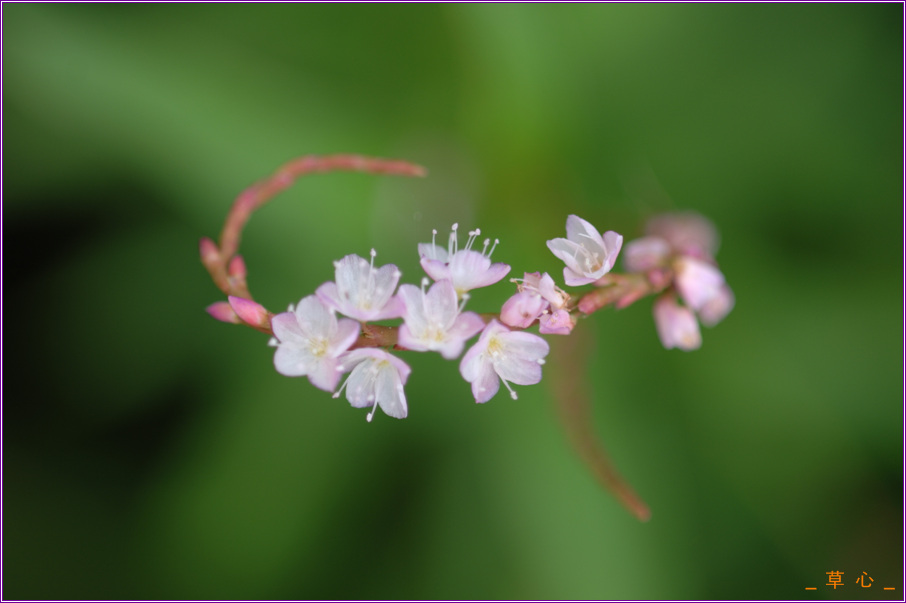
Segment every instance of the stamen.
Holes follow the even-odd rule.
[[[426,291],[426,287],[429,285],[430,281],[427,277],[423,277],[421,281],[421,290],[424,295]]]
[[[510,385],[507,380],[506,380],[501,377],[501,380],[505,386],[509,391],[512,399],[514,400],[518,399],[518,398],[517,394]]]
[[[494,243],[487,255],[488,258],[490,258],[496,248],[496,247],[499,243],[499,239],[495,238]]]
[[[366,417],[367,422],[372,422],[372,420],[376,412],[378,406],[378,402],[375,396],[375,400],[374,405],[372,409],[368,414]]]
[[[340,387],[336,392],[332,394],[332,398],[336,399],[339,398],[342,392],[347,386],[350,376],[347,376],[343,383],[342,383]],[[336,369],[340,371],[346,370],[342,366],[340,366]]]
[[[480,229],[478,229],[469,232],[469,238],[466,245],[465,249],[470,250],[473,244],[476,239],[476,237],[480,235]]]
[[[470,299],[470,295],[467,293],[463,293],[461,298],[461,302],[459,308],[459,312],[462,313],[465,305],[468,299]]]
[[[448,255],[451,256],[458,251],[458,238],[457,234],[458,228],[458,223],[454,223],[452,227],[452,231],[449,238],[448,249]]]
[[[364,299],[362,301],[364,305],[370,308],[370,303],[375,284],[375,275],[374,262],[377,254],[376,250],[373,247],[370,252],[370,266],[367,283],[367,286],[364,292],[361,292]]]

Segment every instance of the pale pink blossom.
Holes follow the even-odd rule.
[[[400,286],[398,295],[405,307],[403,316],[404,322],[399,331],[399,344],[408,349],[418,351],[438,351],[445,359],[454,359],[462,352],[465,342],[484,328],[484,321],[474,312],[461,312],[456,292],[451,282],[445,279],[435,282],[426,293],[424,288],[429,280],[425,278],[421,288],[407,284]]]
[[[467,292],[474,289],[488,286],[498,282],[510,271],[511,267],[503,263],[491,263],[491,256],[499,241],[497,239],[492,246],[489,238],[485,239],[481,253],[472,248],[481,233],[479,229],[469,232],[468,240],[464,248],[458,248],[458,224],[454,224],[449,238],[447,250],[433,243],[423,243],[418,245],[421,266],[433,280],[438,281],[446,279],[451,281],[458,296],[462,297]],[[437,232],[435,229],[432,234],[436,237]]]
[[[476,343],[465,354],[460,365],[460,371],[464,379],[470,383],[473,395],[478,403],[485,403],[496,394],[502,381],[513,399],[517,399],[517,395],[510,385],[510,382],[520,385],[529,385],[538,383],[542,376],[541,366],[550,349],[546,341],[536,335],[524,332],[512,332],[494,319],[487,326]]]
[[[715,295],[708,300],[698,311],[698,316],[702,323],[709,327],[713,326],[720,322],[732,309],[735,303],[735,297],[728,285],[724,284],[717,291]]]
[[[718,234],[714,226],[709,220],[694,212],[675,212],[661,214],[649,220],[646,225],[646,234],[664,239],[676,253],[705,259],[714,257],[718,248],[719,240]]]
[[[628,242],[623,250],[623,264],[628,272],[644,272],[665,266],[673,251],[670,245],[665,239],[655,236],[648,236]]]
[[[698,311],[718,295],[725,282],[724,277],[720,270],[711,263],[688,256],[680,256],[674,262],[676,288],[685,303],[694,310]]]
[[[680,305],[673,294],[669,293],[659,297],[654,303],[653,312],[659,338],[666,349],[677,348],[688,351],[698,349],[701,344],[701,336],[698,323],[691,309]]]
[[[567,285],[578,286],[594,282],[612,269],[622,245],[623,237],[614,231],[600,233],[588,222],[575,215],[569,215],[566,222],[567,238],[559,238],[550,240],[546,243],[554,255],[566,263],[564,270],[564,280]]]
[[[402,304],[393,294],[401,274],[395,265],[389,264],[376,269],[373,264],[376,253],[372,248],[370,262],[354,254],[348,255],[334,263],[336,282],[329,282],[322,285],[316,291],[317,296],[327,305],[340,313],[363,322],[401,317],[403,308]]]
[[[549,274],[534,273],[525,273],[523,280],[511,279],[518,284],[518,291],[504,303],[500,315],[501,321],[512,327],[528,328],[535,320],[539,320],[539,331],[544,334],[569,334],[575,324],[565,308],[570,296],[556,286]]]
[[[329,308],[313,294],[302,299],[296,308],[274,316],[270,322],[275,336],[270,343],[277,348],[274,358],[275,369],[285,376],[307,376],[313,385],[328,392],[334,390],[341,374],[338,357],[351,347],[358,337],[360,329],[358,323],[349,319],[337,320],[333,310]]]
[[[570,314],[565,309],[560,309],[547,312],[540,317],[539,324],[539,332],[545,334],[568,335],[574,329],[575,324]]]
[[[371,406],[372,410],[366,417],[367,421],[371,422],[378,406],[389,416],[400,419],[406,418],[408,411],[407,403],[403,387],[411,371],[410,367],[401,360],[380,349],[372,348],[364,348],[350,351],[342,357],[342,371],[352,371],[341,388],[332,396],[337,399],[345,388],[347,399],[353,407],[362,408]]]
[[[500,318],[502,322],[510,326],[520,328],[528,328],[533,322],[539,318],[550,304],[537,292],[525,291],[518,291],[505,302],[502,307],[500,313]]]

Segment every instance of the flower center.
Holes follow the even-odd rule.
[[[313,356],[318,357],[322,357],[326,355],[328,350],[328,340],[323,337],[313,337],[310,341],[310,351]]]

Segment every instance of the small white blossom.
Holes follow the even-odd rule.
[[[329,282],[322,285],[317,289],[316,294],[322,301],[340,313],[363,322],[401,317],[402,313],[402,304],[393,294],[401,274],[395,265],[389,264],[376,269],[373,262],[377,252],[372,249],[370,262],[354,254],[348,255],[334,263],[336,282]]]
[[[353,407],[362,408],[371,406],[372,410],[366,417],[367,421],[371,422],[378,406],[389,416],[400,419],[407,417],[408,409],[403,386],[406,382],[411,371],[410,367],[401,360],[380,349],[370,348],[362,348],[347,353],[341,358],[343,365],[340,370],[351,370],[350,375],[333,397],[337,399],[345,388],[347,399]]]
[[[497,394],[501,380],[514,400],[518,396],[508,382],[520,385],[529,385],[538,383],[542,376],[541,366],[544,362],[544,358],[549,352],[549,346],[545,340],[527,332],[512,332],[494,319],[487,326],[476,343],[465,354],[460,365],[460,371],[464,379],[471,383],[472,393],[478,403],[486,402]]]
[[[575,215],[569,215],[566,222],[567,238],[559,238],[547,241],[547,245],[554,255],[566,263],[564,270],[564,280],[567,285],[578,286],[594,282],[611,270],[622,245],[623,237],[614,231],[608,231],[601,234],[588,222]]]
[[[404,322],[399,331],[399,344],[408,349],[418,351],[438,351],[445,359],[454,359],[461,353],[466,341],[484,328],[484,321],[474,312],[460,313],[456,292],[450,280],[442,280],[435,282],[426,293],[424,288],[429,279],[424,279],[422,288],[406,284],[399,286],[399,296],[405,307]]]
[[[302,299],[294,310],[276,315],[270,322],[275,336],[270,343],[277,347],[274,358],[275,369],[285,376],[307,376],[313,385],[329,392],[335,388],[340,376],[338,357],[355,342],[359,334],[359,323],[349,319],[338,320],[331,309],[326,306],[313,294]]]
[[[446,279],[451,281],[458,296],[462,296],[470,290],[491,285],[501,280],[512,269],[509,265],[502,263],[491,263],[490,258],[498,242],[496,239],[492,246],[489,238],[485,239],[481,253],[471,248],[481,233],[479,229],[469,232],[469,238],[464,249],[459,249],[457,236],[458,224],[454,224],[446,250],[432,242],[431,244],[423,243],[418,245],[421,266],[433,280],[438,281]],[[437,233],[435,229],[433,233],[435,238]]]

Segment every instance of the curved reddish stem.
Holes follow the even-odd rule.
[[[306,156],[292,160],[281,167],[270,177],[251,186],[241,193],[232,205],[220,235],[219,244],[215,244],[211,239],[203,238],[200,245],[201,259],[218,288],[227,295],[253,300],[246,281],[245,264],[237,254],[243,230],[252,213],[279,193],[293,184],[297,178],[308,174],[335,171],[348,171],[416,177],[424,176],[427,172],[422,166],[399,160],[380,159],[347,154],[325,156]],[[271,334],[269,326],[252,325],[260,331]]]

